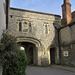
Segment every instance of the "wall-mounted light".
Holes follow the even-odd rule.
[[[22,46],[21,45],[20,50],[24,50],[26,49]]]

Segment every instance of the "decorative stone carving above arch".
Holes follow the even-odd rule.
[[[16,25],[18,33],[19,31],[19,24],[21,21],[22,25],[22,33],[27,33],[31,31],[32,31],[32,21],[31,21],[24,19],[19,19],[19,21],[18,19],[16,23],[17,27]],[[29,26],[29,25],[31,24],[31,30]],[[29,31],[29,29],[30,29],[30,30]]]

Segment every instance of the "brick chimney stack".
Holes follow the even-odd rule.
[[[70,5],[69,0],[64,0],[64,4],[62,6],[62,17],[63,15],[62,23],[63,27],[64,26],[68,25],[71,21],[72,17],[71,19],[71,3]]]

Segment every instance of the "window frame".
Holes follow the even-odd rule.
[[[30,22],[29,25],[29,32],[32,32],[32,26]]]
[[[23,23],[19,22],[19,32],[22,32],[22,24]]]
[[[45,24],[45,33],[48,33],[48,26],[49,25]]]

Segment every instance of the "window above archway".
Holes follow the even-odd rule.
[[[20,33],[21,32],[25,33],[32,32],[32,23],[29,21],[25,21],[27,20],[23,21],[25,20],[16,22],[17,24],[17,29]]]
[[[49,24],[48,23],[44,23],[43,27],[44,25],[44,30],[45,34],[48,34],[49,32]]]
[[[29,23],[29,32],[31,32],[31,23]]]
[[[47,33],[48,32],[47,23],[45,26],[45,33]]]
[[[23,23],[19,22],[19,31],[22,31],[22,24]]]

